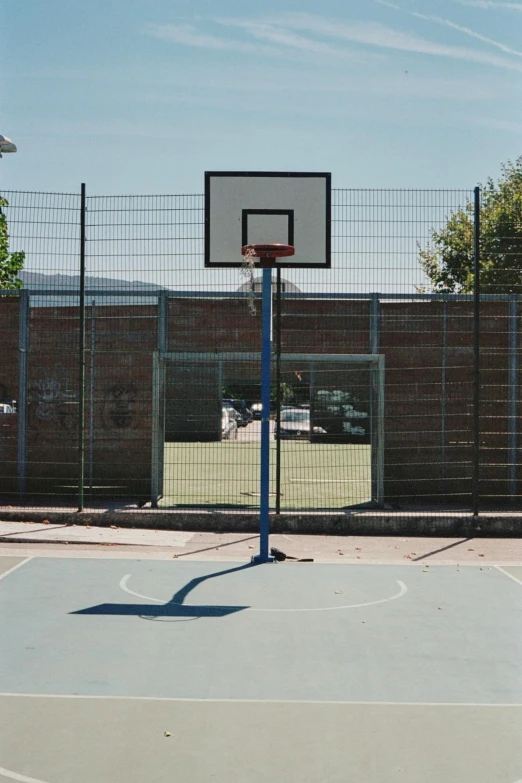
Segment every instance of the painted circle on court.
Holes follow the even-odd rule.
[[[281,608],[258,607],[250,606],[245,607],[243,611],[273,613],[292,613],[313,612],[336,611],[366,607],[390,602],[403,597],[407,593],[408,589],[404,582],[400,580],[395,580],[395,584],[399,586],[399,590],[388,596],[376,600],[331,606],[320,607],[292,608],[291,607]],[[132,576],[131,574],[126,574],[120,581],[119,586],[125,592],[137,598],[166,606],[169,602],[159,598],[145,595],[134,590],[129,587],[128,583]],[[189,608],[192,604],[183,604],[177,603]],[[176,605],[174,601],[170,603]]]

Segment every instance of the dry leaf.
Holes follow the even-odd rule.
[[[355,547],[356,551],[362,551],[361,548],[362,547],[356,547],[356,549]]]
[[[118,527],[114,525],[109,526],[112,528],[110,529],[118,529]]]
[[[249,545],[248,548],[250,549],[254,549],[254,546],[253,545]]]
[[[166,731],[164,731],[164,735],[165,737],[169,737],[171,736],[170,732]]]
[[[468,551],[472,552],[470,551],[476,551],[472,548],[468,548],[467,552]]]
[[[42,521],[42,524],[50,524],[50,521],[47,519],[46,519]]]
[[[483,553],[479,553],[478,557],[479,556],[480,557],[484,557],[485,555]]]
[[[173,554],[172,557],[174,558],[178,558],[178,554]]]
[[[340,555],[344,555],[344,552],[340,550],[338,550],[338,554]]]

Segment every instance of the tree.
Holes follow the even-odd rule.
[[[482,293],[522,293],[522,155],[514,163],[509,161],[501,166],[502,175],[496,183],[490,178],[481,190],[480,235],[480,284]],[[419,262],[430,282],[422,291],[468,293],[473,292],[473,281],[474,249],[473,245],[474,227],[473,205],[470,201],[466,207],[457,211],[450,216],[442,230],[432,231],[430,246],[426,249],[419,248]]]
[[[0,289],[17,289],[22,288],[23,284],[18,277],[18,273],[22,270],[25,258],[25,253],[21,251],[9,253],[9,238],[7,220],[2,208],[9,205],[5,198],[0,197]]]

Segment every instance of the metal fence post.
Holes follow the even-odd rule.
[[[281,326],[281,271],[278,267],[276,271],[277,276],[276,299],[276,425],[275,423],[277,433],[280,427],[281,411]],[[276,505],[275,510],[276,514],[280,514],[281,486],[281,439],[276,437]]]
[[[81,183],[80,225],[80,285],[79,308],[79,404],[78,427],[79,448],[78,481],[78,512],[83,511],[84,502],[85,432],[85,343],[86,338],[85,321],[85,250],[86,236],[85,232],[86,218],[86,190],[85,183]]]
[[[370,301],[370,354],[376,354],[379,352],[380,324],[380,302],[378,293],[372,293]]]
[[[474,235],[473,239],[474,263],[473,269],[474,273],[473,304],[473,428],[473,459],[472,482],[472,509],[474,517],[478,517],[479,513],[480,480],[480,199],[481,193],[478,185],[474,190]]]
[[[28,368],[29,324],[29,292],[24,288],[20,292],[19,307],[19,352],[18,375],[18,395],[17,404],[18,424],[17,482],[18,495],[23,496],[27,491],[27,438]]]
[[[517,295],[510,295],[509,300],[508,331],[508,339],[509,343],[508,350],[508,471],[509,493],[511,502],[515,502],[517,493],[517,453],[518,431],[517,409],[518,405],[518,373],[519,369],[518,354],[518,299]]]
[[[95,435],[94,422],[95,400],[95,365],[96,335],[95,331],[96,327],[95,323],[96,311],[96,301],[93,297],[91,301],[90,326],[90,362],[89,373],[90,377],[89,402],[89,487],[90,497],[92,501],[94,477],[94,439]]]
[[[447,490],[446,441],[446,423],[447,401],[447,390],[446,386],[447,374],[447,302],[443,300],[442,307],[442,332],[441,365],[441,466],[442,488],[443,500],[446,500]]]

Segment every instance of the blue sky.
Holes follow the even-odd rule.
[[[0,132],[13,138],[20,151],[0,161],[0,185],[4,189],[76,192],[84,180],[90,194],[149,193],[201,193],[204,170],[332,171],[334,187],[467,188],[499,174],[500,163],[522,154],[522,2],[487,0],[399,0],[392,2],[369,0],[268,0],[261,2],[227,0],[65,0],[4,0],[0,34],[2,80]]]

